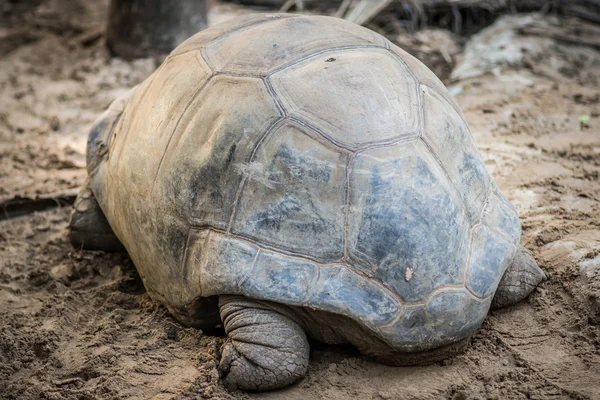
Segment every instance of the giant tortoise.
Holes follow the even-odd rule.
[[[386,364],[407,365],[437,361],[461,349],[492,307],[511,305],[525,298],[545,276],[528,251],[519,244],[521,231],[518,214],[490,177],[460,110],[441,83],[423,64],[375,32],[332,17],[263,14],[237,18],[196,34],[176,48],[149,78],[113,103],[94,124],[87,143],[88,182],[76,200],[68,234],[75,247],[108,251],[123,248],[129,253],[150,296],[160,302],[183,324],[205,330],[224,328],[228,338],[221,350],[220,371],[226,385],[248,390],[267,390],[287,386],[306,374],[309,355],[309,338],[332,344],[351,343],[365,355]]]

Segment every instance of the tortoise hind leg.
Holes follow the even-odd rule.
[[[524,299],[531,293],[540,282],[547,278],[544,273],[537,264],[530,251],[519,244],[514,259],[505,272],[498,286],[492,302],[492,308],[499,308],[509,306],[515,304]]]
[[[76,198],[71,215],[70,222],[68,227],[69,231],[68,236],[71,243],[75,249],[98,250],[109,252],[120,252],[125,250],[122,244],[113,232],[96,199],[91,189],[88,177],[85,185]]]
[[[271,390],[288,386],[304,376],[307,372],[309,356],[309,345],[304,331],[300,325],[284,313],[276,311],[277,305],[264,302],[260,302],[241,296],[222,295],[219,301],[220,313],[228,338],[222,349],[222,354],[219,369],[224,382],[227,386],[244,390],[259,391]]]

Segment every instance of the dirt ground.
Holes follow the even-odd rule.
[[[470,39],[457,58],[450,88],[466,116],[488,166],[501,188],[520,212],[523,228],[522,244],[531,249],[549,278],[526,301],[507,309],[491,313],[464,353],[442,363],[423,367],[397,368],[376,364],[360,357],[354,348],[313,343],[308,376],[290,389],[262,394],[231,393],[220,384],[216,367],[219,347],[223,340],[180,325],[160,306],[149,300],[128,256],[72,250],[66,239],[69,207],[52,207],[38,213],[24,207],[20,217],[10,218],[15,209],[0,210],[0,399],[181,399],[202,398],[239,399],[513,399],[600,399],[600,51],[547,38],[514,34],[521,24],[543,24],[545,32],[583,26],[580,22],[517,16],[503,19],[493,27],[497,35],[482,33]],[[88,126],[115,96],[144,79],[159,63],[148,58],[130,63],[108,57],[103,47],[102,29],[106,14],[106,1],[45,1],[3,2],[0,46],[0,200],[70,197],[84,181],[84,147]],[[212,24],[247,10],[222,5],[213,7],[210,18]],[[579,122],[582,115],[590,116],[588,124]]]

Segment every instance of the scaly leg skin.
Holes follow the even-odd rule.
[[[95,250],[100,250],[108,252],[120,252],[125,250],[122,244],[113,232],[96,199],[90,187],[89,178],[75,200],[69,225],[69,239],[74,248],[78,249]]]
[[[284,313],[276,311],[277,307],[266,302],[261,302],[240,296],[222,295],[219,300],[220,313],[228,338],[222,349],[222,354],[219,368],[224,384],[231,388],[253,391],[263,391],[276,389],[288,386],[304,376],[307,372],[309,356],[309,346],[305,332],[300,325]]]
[[[492,308],[499,308],[509,306],[515,304],[524,299],[531,293],[540,282],[546,279],[544,272],[538,266],[530,251],[523,246],[519,245],[514,258],[502,277],[492,301]]]

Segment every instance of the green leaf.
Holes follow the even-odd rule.
[[[588,124],[590,120],[590,116],[586,114],[581,114],[578,119],[581,125],[582,124],[586,125]]]

